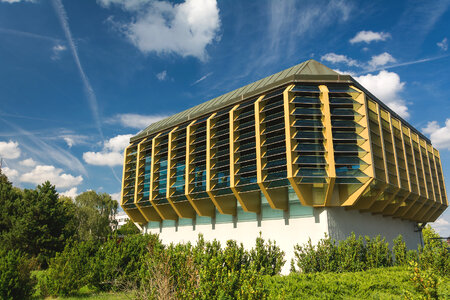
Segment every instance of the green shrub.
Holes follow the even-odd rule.
[[[366,244],[366,268],[368,269],[372,268],[385,267],[392,266],[392,255],[387,243],[383,237],[383,239],[378,235],[375,239],[365,236]]]
[[[87,284],[92,265],[91,258],[95,254],[96,246],[95,242],[80,242],[72,244],[68,244],[62,252],[57,254],[50,262],[49,267],[46,274],[47,278],[41,280],[47,283],[46,291],[51,295],[67,295],[75,293],[83,286]]]
[[[408,254],[407,250],[406,245],[401,235],[400,235],[395,239],[394,240],[393,253],[395,260],[395,265],[401,266],[402,265],[406,265],[408,261]]]
[[[7,251],[2,249],[0,252],[0,299],[25,299],[30,297],[33,284],[30,275],[30,263],[20,251],[14,250]]]
[[[263,282],[263,275],[279,273],[284,262],[284,253],[272,242],[265,242],[261,237],[257,238],[256,247],[248,252],[242,245],[230,239],[223,249],[218,241],[205,242],[201,234],[196,245],[186,244],[169,245],[157,251],[151,250],[147,259],[141,271],[141,281],[138,298],[147,299],[168,299],[172,298],[179,299],[264,299],[266,293]]]
[[[323,272],[334,272],[357,271],[373,268],[392,266],[392,255],[387,242],[379,236],[373,239],[365,236],[365,244],[361,236],[357,240],[354,234],[336,245],[335,241],[328,237],[327,235],[314,246],[310,239],[304,246],[294,245],[294,255],[300,272],[306,273]]]
[[[264,276],[264,283],[268,299],[364,299],[421,299],[424,295],[413,284],[410,278],[411,272],[408,266],[394,266],[396,267],[379,268],[356,272],[330,273],[325,272],[309,274],[305,274],[293,273],[287,276]],[[450,299],[450,278],[438,276],[437,293],[439,299]]]
[[[341,272],[352,271],[352,272],[364,270],[365,268],[366,247],[365,247],[363,238],[360,235],[357,240],[355,234],[352,232],[351,236],[346,239],[339,242],[338,249],[338,270]]]
[[[139,275],[140,269],[148,252],[148,247],[163,247],[157,235],[131,235],[119,240],[116,236],[109,239],[99,247],[91,261],[91,268],[89,272],[89,283],[94,287],[103,291],[124,289],[128,286],[137,286],[139,279]]]
[[[446,243],[440,239],[438,234],[428,225],[423,229],[422,234],[423,232],[424,246],[419,248],[419,261],[421,269],[431,269],[435,272],[443,276],[450,276],[450,253],[447,249]]]
[[[260,233],[260,236],[256,238],[256,243],[255,247],[250,252],[250,259],[255,262],[255,266],[257,271],[263,270],[263,273],[269,275],[275,275],[280,273],[282,268],[285,263],[284,257],[285,253],[277,246],[276,247],[276,242],[269,240],[266,244]]]

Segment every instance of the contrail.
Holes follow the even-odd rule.
[[[51,41],[58,43],[60,43],[63,41],[62,40],[48,36],[27,32],[16,30],[4,28],[0,28],[0,33],[22,36],[32,38]]]
[[[73,39],[68,22],[68,18],[65,10],[61,0],[53,0],[52,2],[57,15],[59,19],[76,64],[86,92],[89,101],[89,105],[91,110],[99,133],[102,141],[104,141],[104,136],[102,131],[100,118],[98,110],[98,104],[96,96],[94,91],[84,71],[79,58],[76,46]],[[111,171],[118,182],[121,182],[117,175],[112,167],[110,167]]]
[[[96,96],[94,91],[85,73],[80,61],[75,43],[74,42],[69,26],[68,22],[68,18],[61,0],[53,0],[52,2],[65,34],[68,43],[70,48],[82,80],[89,102],[90,107],[98,130],[102,140],[104,140],[103,133],[101,126],[100,117],[98,111],[98,105]]]
[[[448,57],[450,56],[450,54],[446,54],[448,55],[443,55],[435,57],[427,58],[413,61],[395,64],[370,70],[358,73],[356,75],[366,74],[372,72],[377,71],[394,68],[398,67],[405,66],[422,63],[436,60]]]

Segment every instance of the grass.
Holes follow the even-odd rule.
[[[407,294],[413,299],[420,299],[420,294],[415,290],[413,285],[410,281],[410,270],[405,267],[392,267],[388,268],[382,268],[359,272],[337,273],[294,274],[283,276],[265,277],[266,285],[269,289],[268,299],[404,299]],[[438,292],[441,299],[450,299],[450,278],[446,277],[439,277]]]

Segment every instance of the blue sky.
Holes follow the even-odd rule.
[[[2,168],[16,186],[31,188],[47,179],[57,186],[59,192],[73,196],[89,189],[112,194],[117,199],[119,193],[122,168],[122,152],[130,137],[153,122],[311,58],[315,59],[340,72],[350,74],[413,125],[431,138],[433,145],[440,150],[447,186],[450,187],[450,59],[448,45],[450,34],[450,1],[237,1],[192,0],[172,2],[147,0],[99,0],[95,1],[29,0],[0,0],[0,155],[6,160]],[[446,212],[435,226],[442,234],[450,235],[450,212]]]

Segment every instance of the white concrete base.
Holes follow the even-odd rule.
[[[246,249],[250,249],[254,247],[256,239],[260,232],[265,240],[273,240],[285,253],[286,262],[281,273],[288,274],[290,266],[290,262],[294,257],[294,245],[306,243],[311,238],[312,242],[316,243],[326,234],[336,240],[346,239],[353,231],[357,235],[367,235],[371,237],[378,235],[384,236],[391,246],[394,238],[401,234],[409,248],[416,249],[421,240],[421,232],[415,232],[415,222],[407,221],[356,211],[348,211],[340,208],[315,208],[312,216],[297,218],[285,218],[281,219],[213,224],[151,228],[147,228],[146,232],[157,233],[165,244],[174,243],[196,242],[200,233],[208,240],[216,239],[223,245],[231,239],[243,244]]]

